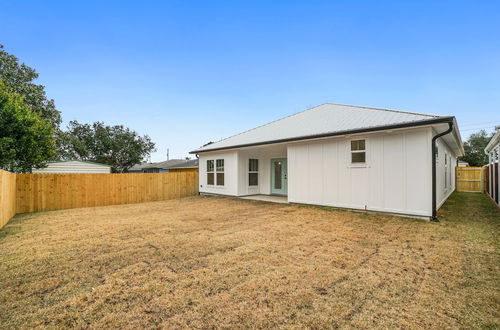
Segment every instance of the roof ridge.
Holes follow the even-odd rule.
[[[321,107],[325,105],[330,105],[341,106],[371,110],[377,110],[391,112],[424,116],[432,118],[443,118],[448,116],[443,116],[431,114],[414,112],[400,110],[362,106],[329,102],[324,102],[324,103],[317,105],[295,113],[289,115],[266,123],[252,128],[216,141],[210,144],[216,144],[241,135],[258,129],[300,114],[305,112],[314,110]],[[205,145],[198,148],[198,150],[202,149],[210,145]],[[425,120],[424,118],[419,120]]]
[[[294,116],[307,111],[312,110],[321,106],[322,106],[329,103],[327,102],[317,105],[295,113],[289,115],[258,126],[241,132],[219,140],[212,143],[210,144],[213,144],[221,142],[226,140],[243,134],[257,129],[271,124]],[[199,149],[204,147],[209,145],[204,145],[206,146],[201,146]]]
[[[360,108],[372,110],[380,110],[384,111],[402,113],[409,114],[420,115],[438,118],[441,117],[447,117],[445,116],[437,115],[433,114],[423,113],[411,111],[399,110],[395,109],[379,108],[374,107],[362,106],[348,104],[344,104],[329,102],[327,102],[322,104],[329,104],[343,106],[358,108]]]

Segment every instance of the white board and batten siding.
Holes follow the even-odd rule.
[[[237,151],[223,151],[219,152],[208,152],[199,155],[199,192],[204,193],[238,196],[238,155]],[[214,167],[217,159],[224,159],[224,186],[216,185],[207,185],[207,160],[214,160]]]
[[[47,167],[38,169],[33,168],[31,173],[38,174],[54,174],[61,173],[59,174],[68,173],[111,173],[111,167],[106,165],[96,163],[79,161],[65,161],[61,162],[50,162]]]
[[[451,148],[441,139],[437,139],[436,144],[438,151],[436,159],[436,202],[438,210],[455,189],[456,178],[455,178],[457,162],[457,158]]]
[[[431,128],[422,128],[397,132],[369,134],[340,139],[328,139],[320,141],[293,144],[288,147],[288,168],[289,178],[288,201],[291,202],[397,213],[419,216],[428,216],[432,214],[431,205]],[[366,165],[351,165],[350,141],[364,138],[366,142]]]
[[[455,177],[456,157],[464,153],[456,120],[451,116],[442,116],[395,110],[326,103],[316,107],[294,114],[197,149],[191,152],[200,154],[200,192],[241,196],[255,194],[271,194],[271,158],[287,158],[287,175],[282,177],[287,190],[288,202],[387,212],[420,217],[433,217],[433,202],[432,157],[436,157],[436,205],[438,209],[455,189]],[[207,186],[206,163],[207,159],[225,159],[225,186]],[[366,162],[351,163],[351,141],[365,139]],[[258,159],[258,186],[249,186],[249,159]],[[437,139],[438,155],[432,155],[432,138],[449,127],[453,127],[452,132]],[[276,192],[285,193],[282,188]],[[254,169],[251,178],[255,178]]]
[[[238,195],[241,196],[261,194],[265,194],[267,195],[271,194],[271,160],[278,158],[287,158],[287,146],[283,144],[282,145],[268,146],[262,148],[244,149],[238,150],[238,162],[239,166],[238,179],[239,184]],[[249,166],[249,159],[258,159],[258,186],[249,186],[248,174]]]
[[[203,193],[218,194],[236,196],[244,196],[260,194],[271,194],[271,159],[276,158],[287,158],[287,145],[280,145],[278,146],[267,146],[263,148],[241,149],[229,151],[218,151],[203,153],[199,155],[199,191]],[[217,159],[224,159],[225,169],[225,182],[224,186],[212,185],[207,185],[207,160],[214,160],[214,164]],[[258,159],[258,186],[249,186],[248,177],[248,169],[249,159]]]
[[[396,131],[383,132],[343,137],[335,137],[312,141],[301,141],[279,146],[269,146],[259,150],[241,149],[237,150],[208,152],[200,154],[199,192],[237,196],[242,196],[254,194],[270,194],[270,159],[275,158],[287,158],[288,166],[288,202],[386,212],[425,217],[432,216],[432,176],[431,143],[434,132],[430,126]],[[451,150],[442,139],[437,139],[438,153],[436,168],[436,181],[437,203],[438,209],[455,189],[455,176],[456,158]],[[225,186],[207,186],[206,160],[225,159]],[[366,164],[356,165],[351,164],[351,140],[366,139]],[[248,187],[248,175],[247,166],[249,158],[259,158],[259,187]]]

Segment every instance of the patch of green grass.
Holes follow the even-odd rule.
[[[22,230],[22,226],[18,225],[7,224],[5,227],[0,230],[0,240],[4,239],[6,237],[20,233]]]

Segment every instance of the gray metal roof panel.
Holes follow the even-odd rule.
[[[200,152],[223,148],[228,148],[235,146],[263,143],[270,141],[290,139],[339,132],[345,132],[353,130],[394,125],[406,123],[410,123],[441,118],[442,116],[404,111],[328,103],[321,105],[266,124],[227,138],[200,148],[192,152]]]
[[[183,167],[187,167],[192,166],[193,161],[197,161],[198,160],[188,159],[173,159],[165,161],[148,164],[142,167],[144,169],[153,169],[151,168],[165,169]]]
[[[189,160],[186,160],[186,162],[181,164],[176,165],[169,167],[170,169],[185,168],[198,168],[198,159],[193,159]]]

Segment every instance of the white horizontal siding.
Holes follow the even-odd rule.
[[[46,168],[34,169],[33,168],[32,173],[38,174],[61,173],[111,173],[110,167],[103,165],[96,164],[84,162],[74,161],[69,161],[67,162],[48,163],[48,165]]]

